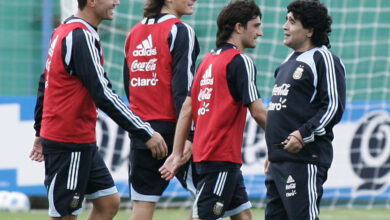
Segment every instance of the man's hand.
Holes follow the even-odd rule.
[[[166,144],[163,138],[158,132],[154,132],[153,136],[146,142],[146,146],[151,150],[153,158],[157,158],[159,160],[167,156],[168,154],[168,149]]]
[[[264,171],[265,175],[268,175],[269,171],[270,161],[268,160],[268,156],[265,161],[264,167]]]
[[[174,177],[179,170],[180,167],[187,162],[188,162],[192,155],[192,142],[187,140],[186,140],[184,148],[184,151],[182,155],[179,154],[174,152],[169,156],[163,165],[159,170],[161,174],[161,178],[162,178],[168,181]]]
[[[303,147],[304,143],[301,135],[299,131],[297,130],[296,130],[290,134],[282,143],[284,145],[285,145],[283,149],[289,151],[287,152],[295,153],[299,152]]]
[[[174,153],[172,153],[167,159],[163,165],[159,169],[160,174],[161,172],[161,178],[165,179],[167,181],[171,180],[176,174],[182,164],[183,160],[183,155],[179,155]]]
[[[34,141],[33,148],[29,156],[30,159],[34,161],[40,162],[44,161],[44,156],[42,150],[42,145],[40,141],[40,137],[36,137]]]
[[[191,141],[187,140],[186,141],[184,147],[184,151],[182,156],[182,160],[180,166],[184,164],[191,158],[192,154],[192,147],[193,145]]]

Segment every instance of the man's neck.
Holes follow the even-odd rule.
[[[90,24],[96,28],[97,28],[99,24],[100,24],[102,20],[96,17],[93,11],[89,10],[86,8],[82,10],[78,10],[78,11],[75,15],[75,16],[80,18],[86,21]]]
[[[228,41],[227,39],[226,43],[229,43],[233,45],[239,50],[240,50],[242,53],[244,49],[245,49],[240,40],[235,38],[232,36]]]
[[[172,10],[169,8],[165,6],[164,5],[160,12],[161,14],[163,13],[167,14],[171,14],[175,16],[180,19],[182,16],[182,15],[173,10]]]
[[[310,42],[310,43],[305,44],[301,47],[297,49],[293,50],[296,52],[305,52],[310,50],[316,46]]]

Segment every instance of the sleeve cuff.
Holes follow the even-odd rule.
[[[312,138],[310,138],[312,134],[307,128],[306,129],[304,125],[302,126],[297,130],[300,132],[300,133],[302,137],[303,141],[306,145],[306,143],[312,142]]]
[[[141,133],[134,135],[145,143],[153,137],[151,136],[147,133],[145,132],[146,133]],[[154,130],[153,133],[155,132]]]
[[[40,128],[37,128],[35,125],[34,127],[35,131],[35,135],[36,137],[40,137]]]

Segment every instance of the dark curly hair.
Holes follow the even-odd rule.
[[[259,16],[261,20],[262,15],[259,8],[253,0],[237,0],[232,2],[231,2],[226,6],[222,9],[218,16],[217,21],[218,28],[217,35],[216,46],[219,47],[223,45],[231,36],[234,30],[234,26],[239,23],[246,27],[247,22]]]
[[[78,0],[78,6],[79,10],[83,10],[85,7],[87,3],[87,0]]]
[[[317,0],[296,0],[292,2],[287,6],[287,11],[292,13],[295,19],[299,20],[302,24],[305,29],[313,28],[313,34],[311,38],[312,43],[316,46],[326,45],[329,49],[331,46],[329,40],[329,35],[331,31],[332,18],[328,15],[328,11],[326,7],[322,3]]]

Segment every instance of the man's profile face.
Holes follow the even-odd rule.
[[[120,1],[118,0],[95,0],[95,14],[102,20],[112,20],[114,17],[114,10],[116,6],[120,4]]]
[[[283,43],[287,46],[293,49],[298,52],[302,52],[302,48],[306,48],[308,44],[311,44],[311,39],[308,37],[311,36],[311,32],[309,29],[305,29],[302,24],[300,20],[294,18],[293,13],[289,12],[286,17],[286,21],[284,25],[283,26],[284,34],[284,38]]]
[[[245,28],[244,28],[242,40],[242,44],[244,47],[245,48],[252,48],[256,47],[256,41],[257,37],[262,36],[263,36],[263,33],[261,29],[261,20],[259,16],[257,16],[257,17],[249,21],[248,22]]]

